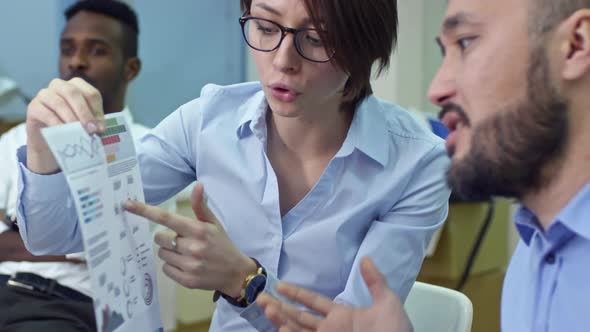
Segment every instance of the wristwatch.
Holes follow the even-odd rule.
[[[256,273],[250,274],[247,276],[243,283],[240,295],[236,298],[231,297],[219,291],[215,291],[213,297],[213,302],[217,301],[222,296],[227,302],[235,306],[242,307],[246,307],[254,302],[259,294],[265,289],[267,275],[265,270],[255,258],[251,258],[255,263],[257,267]]]

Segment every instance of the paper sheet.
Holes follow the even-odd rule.
[[[138,162],[128,124],[123,116],[111,114],[106,116],[106,132],[100,136],[87,134],[80,123],[73,123],[43,129],[42,133],[66,178],[75,203],[84,244],[86,259],[90,272],[98,331],[163,331],[162,326],[156,279],[156,267],[152,250],[152,238],[147,220],[122,210],[122,203],[129,198],[144,202],[143,189]]]

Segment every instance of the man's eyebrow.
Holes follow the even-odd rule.
[[[111,44],[105,40],[96,38],[89,38],[84,41],[86,41],[91,43],[98,44],[111,47]]]
[[[98,44],[106,46],[111,47],[111,44],[105,40],[98,38],[87,38],[83,41],[86,42],[94,44]],[[74,38],[68,37],[64,37],[60,39],[60,43],[70,43],[74,42]]]
[[[464,12],[460,12],[451,16],[450,16],[445,19],[442,25],[442,34],[447,35],[451,34],[460,27],[464,25],[479,25],[479,24],[474,15],[469,14]]]

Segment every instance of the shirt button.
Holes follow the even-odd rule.
[[[545,262],[548,264],[553,265],[555,263],[556,259],[555,255],[554,253],[550,253],[545,256]]]

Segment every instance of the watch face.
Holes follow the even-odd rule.
[[[263,291],[265,287],[266,282],[266,278],[264,275],[260,274],[252,278],[248,284],[245,291],[245,297],[248,303],[253,303],[256,299],[259,293]]]

